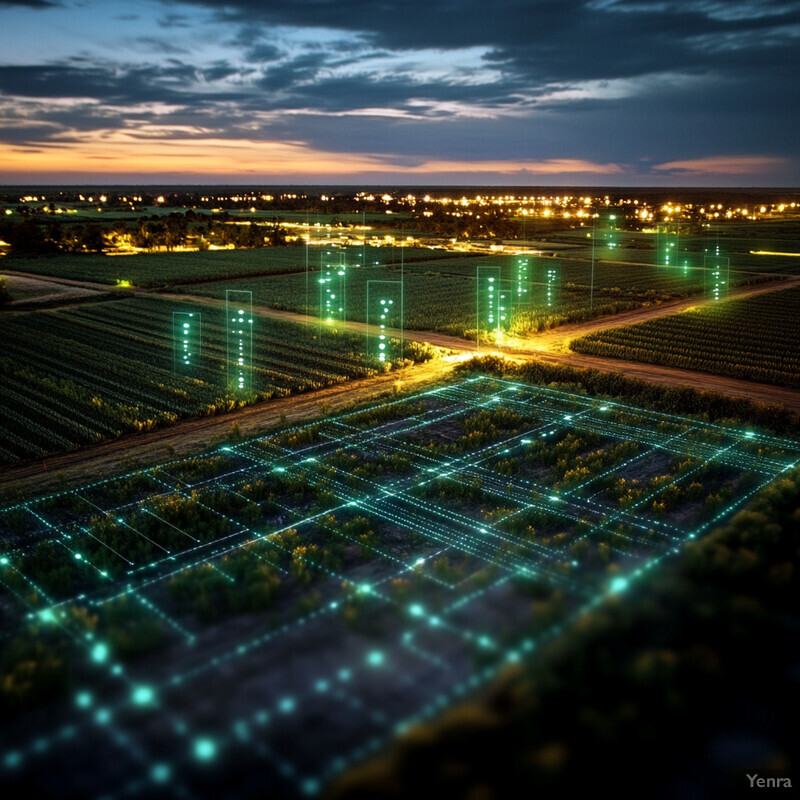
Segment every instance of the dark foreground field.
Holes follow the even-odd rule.
[[[669,570],[684,569],[734,584],[734,594],[761,593],[766,611],[793,580],[791,546],[779,536],[761,544],[761,529],[777,530],[793,501],[800,446],[792,439],[739,423],[720,423],[642,408],[629,401],[473,373],[450,383],[361,410],[215,448],[207,453],[9,505],[3,509],[2,612],[9,634],[2,644],[3,783],[43,796],[313,796],[400,736],[410,757],[376,778],[406,789],[427,772],[462,797],[493,774],[502,793],[504,775],[483,759],[464,764],[464,748],[451,771],[434,743],[413,730],[493,685],[507,671],[546,669],[539,652],[573,644],[587,614],[613,614]],[[579,706],[583,692],[577,685],[554,731],[615,729],[617,716],[601,704],[596,720]],[[657,648],[629,668],[649,696],[684,661]],[[524,758],[531,770],[568,765],[572,743],[533,738]],[[511,759],[516,735],[502,715],[533,713],[524,684],[519,699],[496,708],[492,722]],[[713,532],[754,499],[764,524],[733,523],[743,542],[733,547]],[[630,713],[621,687],[610,681],[608,698],[623,720],[636,719],[637,690]],[[379,785],[353,776],[346,785],[371,797]],[[486,730],[481,711],[454,734]],[[769,546],[784,554],[764,573]],[[578,681],[585,662],[580,654],[569,662]],[[714,656],[699,651],[694,663],[715,665]],[[759,502],[764,487],[777,479],[779,488]],[[660,622],[665,637],[678,620]],[[627,647],[640,640],[634,625]]]

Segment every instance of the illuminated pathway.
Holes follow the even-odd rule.
[[[63,658],[74,674],[67,697],[7,715],[1,731],[0,785],[15,784],[33,794],[70,794],[90,798],[314,795],[347,767],[371,755],[416,722],[429,718],[489,681],[509,662],[529,657],[543,639],[554,636],[580,611],[627,589],[638,577],[720,522],[800,459],[800,446],[793,441],[534,386],[478,377],[209,452],[0,510],[4,544],[0,573],[7,637],[38,644],[36,659]]]

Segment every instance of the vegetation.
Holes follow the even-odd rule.
[[[483,374],[496,375],[527,382],[562,386],[568,391],[578,391],[593,396],[630,400],[646,408],[680,414],[689,414],[715,422],[733,421],[739,424],[747,423],[782,434],[797,434],[800,430],[800,417],[780,404],[769,405],[710,391],[699,390],[688,386],[664,386],[599,370],[577,368],[537,361],[515,366],[500,358],[489,356],[474,359],[456,367],[459,373],[479,372]]]
[[[254,327],[252,392],[235,392],[228,387],[225,335],[221,309],[202,310],[202,352],[197,369],[187,374],[175,374],[171,315],[176,305],[158,299],[135,298],[122,301],[87,305],[58,311],[37,312],[0,320],[0,335],[5,343],[0,368],[4,389],[0,402],[3,427],[0,437],[0,461],[8,462],[117,436],[124,432],[145,430],[190,416],[221,413],[261,399],[284,396],[376,373],[381,367],[365,362],[363,336],[326,330],[321,335],[316,327],[266,319]],[[425,360],[433,355],[428,347],[408,348],[408,355]]]
[[[580,353],[696,370],[766,383],[796,387],[800,387],[800,327],[796,324],[800,315],[800,286],[714,305],[633,325],[593,333],[571,342],[571,348]],[[741,335],[745,319],[747,334]]]
[[[532,792],[580,793],[611,785],[617,793],[666,798],[687,792],[687,785],[712,796],[725,796],[743,786],[744,771],[790,774],[797,692],[790,678],[795,663],[800,605],[796,579],[800,568],[800,475],[797,470],[761,492],[756,500],[729,523],[687,547],[684,556],[654,575],[631,596],[612,600],[579,618],[563,635],[543,648],[531,661],[507,671],[477,700],[453,708],[436,722],[419,725],[393,745],[387,754],[341,778],[331,795],[336,798],[407,797],[424,793],[432,783],[447,797],[515,797],[521,783]],[[730,763],[706,760],[729,731],[764,739],[767,747],[746,751]],[[750,714],[749,708],[770,708],[769,716]]]
[[[249,249],[228,249],[206,252],[173,252],[110,256],[99,254],[67,254],[51,257],[16,257],[5,262],[6,268],[18,271],[112,285],[124,280],[137,287],[157,287],[172,284],[191,283],[240,277],[297,272],[305,273],[307,252],[305,247],[300,245],[281,248]],[[350,247],[346,251],[349,264],[366,258],[369,263],[392,264],[401,261],[401,252],[398,247]],[[441,258],[446,255],[445,251],[422,248],[405,248],[402,255],[409,262]],[[309,268],[318,269],[323,249],[319,245],[308,249]]]

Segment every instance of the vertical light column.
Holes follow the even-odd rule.
[[[531,301],[531,263],[530,258],[520,257],[515,257],[513,265],[514,269],[513,285],[513,301],[512,305],[515,311],[529,306]]]
[[[516,287],[514,280],[501,280],[499,285],[498,306],[498,329],[496,332],[496,338],[498,342],[502,342],[503,336],[508,333],[513,315]]]
[[[720,300],[728,294],[730,281],[729,277],[730,269],[729,258],[718,255],[706,255],[704,258],[704,276],[705,294],[714,300]]]
[[[235,390],[248,391],[252,389],[252,375],[253,365],[252,361],[253,339],[252,292],[241,290],[226,290],[227,367],[229,386]]]
[[[538,293],[537,304],[545,308],[554,309],[561,303],[561,283],[562,271],[560,261],[550,258],[541,258],[538,262],[539,275],[537,283]]]
[[[318,281],[319,287],[319,317],[321,323],[332,324],[345,321],[346,317],[346,269],[345,254],[339,251],[326,251],[323,255],[324,260]]]
[[[501,268],[497,266],[478,266],[476,273],[477,287],[476,310],[476,347],[480,346],[481,338],[487,338],[491,340],[497,340],[501,332],[501,292],[500,288],[501,278]]]
[[[611,251],[609,255],[613,255],[613,251],[619,246],[617,226],[617,219],[616,215],[612,214],[608,217],[603,236],[605,244],[609,251]]]
[[[667,268],[674,267],[678,264],[679,252],[679,229],[676,224],[659,224],[657,228],[657,266]]]
[[[367,345],[367,357],[385,363],[402,359],[404,355],[403,320],[403,281],[372,280],[367,282],[366,303]]]
[[[201,354],[201,314],[197,312],[173,312],[172,318],[173,332],[174,373],[187,373],[199,366]]]

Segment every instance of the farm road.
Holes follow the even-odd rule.
[[[473,341],[429,331],[404,331],[406,339],[427,343],[454,351],[461,355],[415,366],[376,377],[350,381],[310,393],[262,402],[221,416],[203,417],[181,421],[172,426],[140,434],[128,434],[118,439],[68,452],[43,461],[28,462],[0,468],[0,482],[7,488],[41,491],[56,490],[62,481],[78,482],[121,472],[126,460],[137,459],[142,463],[161,461],[203,450],[215,439],[222,439],[234,423],[238,423],[242,436],[252,436],[280,422],[282,413],[287,421],[298,422],[315,417],[323,410],[339,411],[351,404],[375,399],[398,388],[412,389],[446,377],[457,362],[466,356],[494,353],[519,362],[534,360],[617,373],[651,383],[688,386],[769,404],[782,404],[800,414],[800,391],[689,370],[577,354],[569,351],[569,341],[588,333],[641,322],[711,303],[697,298],[690,298],[560,327],[523,339],[517,339],[503,347],[477,351]],[[800,276],[792,276],[755,287],[745,287],[731,293],[730,299],[741,298],[800,285]],[[308,324],[319,324],[318,320],[301,314],[259,306],[253,309],[258,315]],[[225,302],[212,298],[156,291],[132,291],[139,293],[221,307]],[[349,330],[366,334],[366,323],[348,322],[342,326]],[[96,288],[100,285],[86,282],[49,279],[54,282]]]

